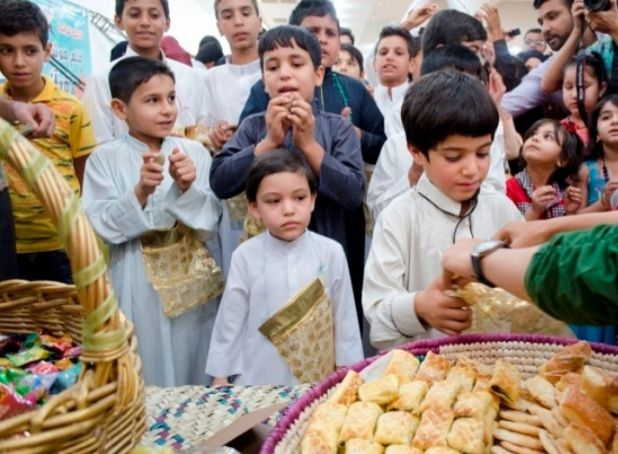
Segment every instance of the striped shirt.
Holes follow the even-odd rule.
[[[31,140],[37,149],[49,159],[73,192],[79,195],[80,185],[75,172],[74,159],[88,156],[94,149],[94,137],[90,120],[79,99],[59,89],[50,78],[44,77],[45,85],[41,93],[33,99],[31,103],[43,103],[55,113],[55,130],[51,137]],[[43,252],[61,249],[56,228],[49,217],[45,214],[42,205],[11,166],[6,163],[5,168],[8,179],[15,226],[17,253]],[[0,89],[6,97],[10,99],[10,87],[8,82],[1,85]]]

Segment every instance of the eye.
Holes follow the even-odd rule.
[[[457,162],[460,158],[460,156],[458,155],[444,155],[445,160],[452,163]]]
[[[486,150],[482,150],[484,151],[478,151],[476,154],[478,158],[484,159],[490,156],[490,152]]]
[[[265,202],[267,204],[273,205],[278,203],[279,201],[279,199],[273,198],[268,198],[270,199],[266,199]]]
[[[297,198],[298,201],[302,201],[306,199],[307,197],[308,196],[304,194],[302,195],[298,195]]]

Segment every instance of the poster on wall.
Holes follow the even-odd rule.
[[[51,62],[46,63],[43,70],[44,74],[51,78],[60,88],[81,98],[82,94],[79,81],[84,82],[92,70],[89,29],[89,18],[86,10],[65,0],[33,0],[43,11],[50,25],[50,41],[53,45]]]

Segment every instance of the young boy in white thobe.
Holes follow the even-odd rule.
[[[139,352],[144,364],[143,375],[147,385],[170,386],[207,383],[203,373],[212,325],[217,309],[216,304],[201,301],[192,309],[172,319],[164,312],[160,295],[149,277],[143,252],[142,236],[158,231],[169,231],[180,223],[197,233],[201,241],[214,232],[221,212],[220,203],[209,187],[210,156],[198,142],[169,136],[178,114],[175,98],[174,75],[165,64],[157,60],[138,57],[129,57],[118,62],[111,70],[109,80],[112,96],[112,107],[116,115],[128,125],[129,134],[96,148],[86,167],[83,191],[83,205],[95,230],[109,246],[110,260],[110,277],[122,311],[134,323],[139,343]]]
[[[220,308],[216,320],[205,373],[214,377],[213,385],[225,385],[232,381],[237,385],[298,384],[297,380],[276,347],[257,329],[316,277],[322,277],[332,304],[336,366],[348,366],[363,358],[359,327],[356,321],[355,305],[349,273],[343,248],[335,241],[307,230],[316,201],[317,183],[313,172],[299,155],[285,149],[278,149],[255,158],[247,178],[247,197],[251,214],[265,223],[267,231],[241,244],[232,256],[232,262]]]

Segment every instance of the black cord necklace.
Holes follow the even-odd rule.
[[[471,201],[472,206],[465,215],[456,215],[445,210],[440,207],[435,203],[428,197],[419,191],[418,194],[438,210],[444,214],[450,217],[458,219],[458,221],[454,229],[452,237],[452,243],[455,244],[456,240],[456,236],[457,232],[463,221],[469,218],[469,228],[472,238],[474,238],[471,215],[475,210],[478,204],[478,197],[480,189],[476,191]]]
[[[605,159],[604,155],[602,158],[602,170],[604,179],[607,184],[609,181],[609,174]]]

